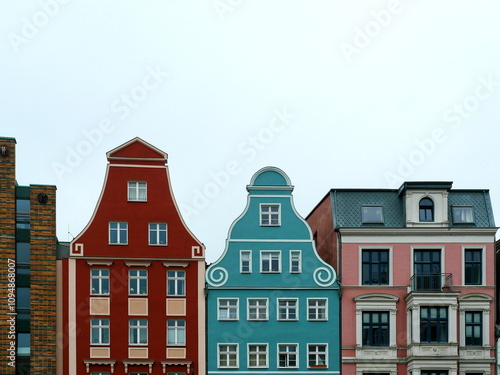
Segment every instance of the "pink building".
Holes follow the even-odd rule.
[[[424,375],[494,375],[495,350],[494,255],[495,227],[488,190],[465,190],[451,189],[452,182],[405,182],[399,190],[383,189],[332,189],[306,218],[314,234],[319,254],[337,269],[342,287],[341,307],[342,375],[390,375],[401,374]]]

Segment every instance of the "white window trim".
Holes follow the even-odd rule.
[[[468,293],[458,298],[459,306],[460,342],[460,347],[466,347],[465,342],[465,312],[482,312],[482,328],[483,348],[490,348],[491,343],[490,340],[490,322],[491,304],[493,300],[492,296],[482,293]]]
[[[186,336],[187,331],[186,326],[186,320],[184,319],[167,319],[167,346],[184,347],[187,345],[187,334]],[[176,341],[178,341],[178,335],[179,331],[184,331],[184,343],[169,343],[168,340],[168,334],[169,328],[174,329],[175,333]],[[169,327],[168,323],[169,321],[173,321],[177,322],[182,321],[184,322],[184,326],[178,326],[177,324],[173,327]]]
[[[277,362],[277,368],[281,369],[285,369],[289,368],[291,369],[295,369],[300,367],[299,358],[300,360],[299,348],[299,344],[297,343],[278,343],[276,344],[276,348],[277,358],[276,356]],[[295,355],[296,353],[296,366],[283,367],[279,365],[279,359],[280,355],[279,346],[282,345],[294,345],[296,348]]]
[[[97,268],[91,268],[89,274],[90,272],[90,295],[93,296],[109,296],[110,292],[110,274],[109,269]],[[92,289],[92,282],[95,278],[95,280],[100,280],[99,285],[100,289],[102,289],[102,280],[107,278],[108,282],[108,292],[106,293],[94,293]],[[97,270],[101,271],[105,270],[109,272],[108,273],[107,277],[100,276],[94,276],[92,275],[92,271],[96,271]]]
[[[462,262],[461,266],[462,270],[461,269],[462,274],[461,283],[462,286],[473,287],[486,286],[486,279],[487,275],[486,268],[486,247],[484,246],[466,245],[468,246],[462,246]],[[481,284],[465,284],[465,250],[482,250],[481,257],[481,263],[482,261],[481,268]]]
[[[279,298],[278,297],[276,306],[277,320],[280,321],[299,321],[299,302],[298,298]],[[295,319],[280,319],[280,314],[279,309],[280,311],[280,307],[279,305],[280,301],[295,301],[296,317]]]
[[[281,204],[279,203],[260,203],[259,206],[259,222],[260,226],[265,227],[277,227],[281,226]],[[266,225],[262,223],[262,207],[265,206],[278,206],[278,224],[270,224]]]
[[[111,245],[128,245],[128,222],[124,221],[109,221],[108,224],[108,244]],[[120,230],[122,229],[117,228],[116,230],[118,231],[117,236],[117,241],[116,243],[112,243],[111,240],[111,225],[112,223],[123,224],[123,223],[126,224],[126,229],[125,227],[126,235],[126,241],[122,243],[123,242],[119,242],[120,236]]]
[[[363,312],[377,311],[384,312],[389,312],[389,347],[396,348],[397,328],[397,319],[396,321],[397,310],[396,305],[400,298],[393,295],[382,293],[368,293],[366,294],[360,295],[354,298],[356,305],[356,346],[362,348],[368,348],[363,345],[362,335],[363,333],[362,326],[363,328]]]
[[[269,319],[269,300],[268,298],[252,297],[251,298],[247,298],[247,320],[252,321],[268,321]],[[266,302],[266,315],[265,319],[250,319],[250,301],[253,300],[265,300]]]
[[[240,273],[246,273],[244,274],[252,273],[252,251],[250,250],[240,250]],[[242,262],[243,258],[242,257],[243,253],[248,253],[249,255],[249,271],[243,271],[242,268]]]
[[[329,366],[329,353],[328,355],[329,350],[328,343],[309,343],[305,344],[307,345],[307,368],[314,368],[309,365],[310,346],[315,345],[324,345],[325,347],[325,368],[328,368]]]
[[[220,321],[238,321],[239,319],[239,298],[237,297],[223,297],[225,298],[220,297],[222,298],[217,298],[217,320]],[[234,319],[229,318],[225,319],[222,319],[220,316],[220,310],[221,306],[220,304],[222,300],[235,300],[236,302],[236,307],[235,305],[236,311],[236,318]]]
[[[149,331],[148,326],[149,328],[149,323],[147,319],[129,319],[129,325],[128,323],[129,333],[129,346],[137,346],[141,347],[148,346],[149,342]],[[131,342],[131,338],[130,331],[132,328],[138,332],[139,332],[144,329],[146,330],[146,343],[133,343]],[[133,320],[137,320],[137,321],[141,320],[145,320],[146,322],[146,326],[141,326],[135,325],[137,326],[132,327],[131,322]],[[138,336],[139,340],[140,338],[140,333]]]
[[[186,270],[170,269],[167,268],[166,275],[166,292],[168,297],[174,297],[172,296],[182,297],[186,296]],[[168,294],[169,290],[168,285],[169,280],[175,280],[175,281],[179,280],[183,280],[183,294]],[[184,273],[184,277],[180,278],[181,277],[176,276],[173,278],[169,278],[168,273],[171,272],[182,272]]]
[[[223,368],[221,369],[232,368],[238,368],[239,366],[239,344],[237,343],[218,343],[217,350],[217,368]],[[220,359],[220,349],[222,345],[232,345],[236,346],[236,365],[234,366],[221,366]]]
[[[147,186],[147,181],[143,181],[129,180],[131,181],[127,181],[127,201],[130,202],[147,202],[148,191]],[[130,196],[130,183],[144,183],[146,192],[145,193],[145,198],[144,200],[136,199],[131,199]],[[138,193],[138,189],[137,184],[135,188]]]
[[[307,320],[313,322],[322,322],[327,321],[329,320],[328,311],[328,298],[322,297],[309,297],[311,298],[307,298]],[[317,300],[321,300],[325,301],[325,308],[324,306],[325,312],[325,319],[310,319],[309,316],[309,302],[312,301],[319,301]]]
[[[358,273],[359,277],[358,281],[358,285],[362,286],[365,288],[375,288],[379,289],[385,286],[393,286],[393,246],[359,246],[358,249],[359,252],[358,257],[359,261],[358,266]],[[384,284],[380,285],[379,284],[373,285],[366,285],[362,284],[363,280],[363,276],[362,271],[363,262],[362,255],[364,250],[388,250],[389,266],[389,280],[388,284]]]
[[[129,269],[128,274],[128,286],[129,296],[148,296],[149,289],[148,270],[144,269],[140,269],[134,268],[133,269]],[[139,293],[140,291],[136,293],[131,293],[131,284],[132,280],[140,280],[145,278],[146,282],[146,293]],[[131,271],[144,271],[146,272],[146,276],[136,276],[132,278],[131,275]]]
[[[281,250],[261,250],[260,253],[260,273],[269,274],[277,274],[282,272],[282,257]],[[263,271],[263,257],[262,257],[264,253],[277,253],[279,257],[278,262],[278,271]],[[270,270],[271,268],[271,262],[270,264]]]
[[[289,255],[289,272],[292,274],[298,274],[302,273],[302,251],[300,250],[290,250]],[[299,257],[298,259],[299,263],[299,270],[297,271],[292,271],[292,254],[294,253],[298,253]]]
[[[148,245],[151,246],[168,246],[168,224],[164,222],[152,222],[148,223],[148,232],[147,230],[148,238]],[[155,233],[156,231],[159,239],[159,234],[160,230],[158,229],[158,225],[163,224],[165,225],[165,244],[157,243],[152,243],[150,242],[151,234],[151,230],[150,225],[154,225],[153,224],[157,226],[155,230],[154,228]]]
[[[91,318],[90,321],[90,345],[93,346],[110,346],[111,337],[110,326],[110,319],[108,318]],[[99,328],[99,343],[93,343],[92,340],[92,332],[93,328]],[[108,336],[109,342],[107,343],[103,343],[102,340],[103,336],[103,332],[104,328],[108,330]],[[100,325],[94,326],[92,323],[93,320],[98,320]],[[107,320],[109,324],[105,325],[100,324],[103,320]]]
[[[257,369],[258,368],[269,368],[269,345],[266,343],[247,343],[247,368]],[[253,345],[265,346],[265,354],[266,364],[263,366],[250,366],[250,346]]]

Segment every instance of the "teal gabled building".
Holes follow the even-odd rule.
[[[208,267],[206,275],[207,289],[207,346],[208,374],[311,374],[340,374],[339,286],[334,269],[320,258],[316,251],[312,233],[307,223],[295,210],[292,195],[293,187],[287,175],[278,168],[266,167],[255,173],[247,187],[248,196],[246,209],[230,226],[225,250],[220,259]]]

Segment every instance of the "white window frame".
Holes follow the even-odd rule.
[[[147,346],[148,344],[148,320],[146,319],[130,319],[129,322],[129,345],[132,346]],[[145,343],[137,342],[132,342],[132,331],[135,331],[138,341],[140,341],[142,331],[145,331],[146,335],[146,341]],[[141,322],[145,322],[147,324],[143,325],[142,326]],[[133,322],[138,322],[134,325]]]
[[[269,320],[269,303],[268,298],[247,298],[247,319],[250,321],[265,321]],[[251,301],[257,301],[259,302],[264,301],[266,305],[262,305],[250,306]],[[251,309],[255,309],[256,311],[256,318],[251,318]],[[259,318],[259,314],[260,315],[263,310],[265,314],[265,318]]]
[[[129,269],[129,296],[148,296],[148,270],[144,269]],[[140,282],[145,279],[145,291],[142,291],[140,287],[142,283]],[[140,275],[143,271],[146,275]],[[132,289],[134,286],[134,292]]]
[[[281,226],[281,204],[277,203],[261,203],[260,205],[259,214],[259,218],[260,226],[269,227],[274,227]],[[272,215],[277,215],[278,217],[278,223],[276,224],[271,224],[272,220]],[[279,208],[277,214],[271,213],[271,207],[275,207]],[[264,214],[265,215],[267,216],[267,220],[270,224],[265,224],[263,218]],[[269,207],[269,211],[263,211],[268,207]]]
[[[158,223],[154,222],[156,223],[149,223],[148,226],[148,245],[153,246],[167,246],[168,244],[168,227],[167,223]],[[156,235],[157,242],[155,243],[151,242],[151,234],[154,232]],[[160,234],[161,234],[164,233],[165,237],[165,243],[161,243],[160,238]],[[165,226],[165,229],[160,228],[160,226]]]
[[[466,284],[469,286],[476,287],[485,286],[486,284],[486,276],[487,278],[486,269],[486,250],[485,246],[480,246],[469,245],[465,246],[462,246],[462,285],[466,286],[465,281],[465,251],[468,250],[482,250],[481,255],[481,262],[482,260],[481,269],[481,284]]]
[[[91,268],[90,271],[90,294],[93,295],[109,295],[110,290],[110,282],[109,273],[110,275],[109,269]],[[97,280],[98,288],[97,292],[93,290],[93,281]],[[107,292],[103,292],[103,280],[107,280]],[[100,273],[97,275],[93,275],[92,272],[94,271],[98,271]],[[107,275],[103,275],[103,271],[106,271]]]
[[[145,181],[128,181],[127,186],[127,200],[131,202],[147,202],[147,182]],[[141,190],[144,190],[144,198],[140,198],[141,193],[140,195]],[[135,197],[132,197],[131,191],[135,191]]]
[[[167,296],[185,296],[186,294],[186,272],[185,270],[181,270],[169,269],[171,270],[167,270]],[[169,294],[169,281],[175,282],[174,283],[174,288],[175,292],[173,294]],[[179,283],[181,283],[182,287],[182,293],[180,293],[179,289]],[[168,274],[172,272],[176,273],[172,276],[168,276],[170,275]],[[184,276],[179,276],[180,273],[184,274],[182,275]]]
[[[459,311],[460,337],[459,336],[460,347],[466,347],[465,326],[466,325],[465,318],[465,312],[482,312],[482,340],[483,338],[482,348],[490,348],[491,344],[490,339],[490,317],[493,297],[484,293],[468,293],[458,297]]]
[[[260,272],[263,273],[273,274],[274,273],[280,273],[282,272],[281,261],[282,263],[281,251],[277,250],[261,250],[260,253]],[[278,257],[278,270],[273,272],[272,267],[272,260],[273,255],[277,255]],[[263,269],[264,257],[267,257],[269,254],[269,259],[267,260],[269,263],[269,271],[264,271]]]
[[[167,346],[186,346],[186,321],[183,319],[167,319]],[[169,342],[169,332],[173,332],[174,338],[174,342]],[[173,326],[169,325],[170,321],[174,323]]]
[[[250,368],[268,368],[269,366],[269,355],[268,344],[266,343],[248,343],[247,346],[247,367]],[[256,357],[256,363],[259,363],[262,358],[260,357],[264,356],[265,361],[265,365],[256,365],[252,366],[251,363],[251,358],[250,360],[251,355],[255,355]],[[258,347],[258,351],[251,351],[252,346],[253,347]],[[262,352],[260,347],[265,347],[264,352],[263,350]]]
[[[310,321],[328,321],[328,299],[319,297],[317,298],[307,298],[307,320]],[[319,302],[319,301],[324,302],[324,306],[312,305],[310,304],[314,303]],[[315,310],[315,318],[310,319],[310,314],[311,310]],[[324,314],[324,318],[318,318],[320,310],[323,310]]]
[[[252,273],[252,251],[248,250],[241,250],[240,253],[240,273]],[[243,268],[243,263],[244,261],[248,261],[248,266],[249,270],[248,271],[244,271]],[[248,259],[244,259],[243,256],[245,255],[243,254],[248,255]]]
[[[289,254],[289,259],[290,262],[289,267],[290,273],[302,273],[302,254],[301,250],[291,250]],[[298,270],[296,271],[293,270],[293,265],[294,261],[298,262]],[[294,255],[298,255],[298,258],[294,258]]]
[[[220,343],[218,344],[217,355],[217,367],[220,368],[238,368],[239,366],[239,344],[237,343]],[[228,350],[223,352],[221,350],[222,345],[223,346],[234,346],[236,350],[232,351]],[[225,358],[228,364],[224,366],[221,363],[221,354],[223,353],[225,354]],[[229,365],[230,361],[230,357],[231,355],[235,355],[235,365],[233,366]]]
[[[326,343],[308,343],[307,346],[307,368],[311,368],[320,367],[328,368],[328,344]],[[318,356],[322,354],[323,352],[325,356],[325,365],[319,365],[318,362]],[[309,358],[311,354],[315,354],[316,356],[316,365],[311,365],[309,361]],[[322,351],[316,351],[312,352],[310,347],[318,347],[320,346],[324,346],[324,352]]]
[[[239,298],[233,298],[229,297],[231,298],[218,298],[217,301],[217,307],[218,305],[217,312],[217,316],[219,321],[235,321],[239,320]],[[227,310],[227,318],[225,318],[221,317],[221,311],[223,310]],[[235,310],[235,318],[231,318],[231,310]],[[236,304],[235,305],[229,304],[224,304],[227,302],[236,302]]]
[[[108,236],[109,234],[108,243],[111,245],[127,245],[128,243],[128,222],[116,221],[110,221],[108,225]],[[111,232],[116,230],[117,234],[116,236],[117,240],[116,242],[111,242],[111,237],[112,239]],[[125,230],[125,241],[121,243],[120,237],[121,237],[120,233]],[[117,224],[117,228],[111,228],[112,224]]]
[[[110,346],[110,320],[106,318],[105,319],[97,318],[92,318],[90,321],[90,346]],[[93,335],[94,329],[97,329],[98,338],[98,342],[93,342]],[[108,339],[106,343],[104,339],[104,334],[107,330],[107,337]]]
[[[277,367],[282,369],[289,368],[299,368],[299,344],[297,343],[278,343],[277,346]],[[282,354],[286,356],[286,360],[287,364],[289,363],[290,359],[290,355],[295,355],[295,359],[296,365],[294,366],[280,366],[280,355],[283,355]],[[284,351],[280,351],[280,346],[286,346],[288,350]],[[288,351],[289,347],[291,347],[294,346],[296,350],[292,351]]]
[[[299,303],[298,298],[278,298],[277,301],[277,320],[280,321],[298,321],[299,319]],[[280,318],[280,308],[281,310],[280,302],[294,302],[294,306],[290,305],[287,304],[287,305],[282,308],[286,308],[286,317],[284,318]],[[290,311],[291,309],[295,309],[295,318],[290,318]]]

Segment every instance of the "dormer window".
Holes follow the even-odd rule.
[[[453,222],[455,224],[459,224],[474,223],[473,207],[471,206],[453,206],[452,208]]]
[[[420,200],[419,207],[419,221],[422,222],[433,222],[434,220],[434,205],[433,201],[429,198],[424,198]]]
[[[384,223],[383,212],[383,207],[378,205],[373,205],[367,206],[369,205],[363,205],[362,208],[362,222],[363,224],[374,223]]]

